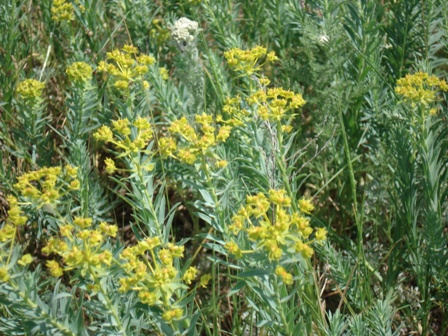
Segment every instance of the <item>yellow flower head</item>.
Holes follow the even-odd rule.
[[[107,142],[112,140],[113,138],[113,134],[111,130],[108,126],[103,125],[95,134],[94,132],[94,138],[99,141],[102,141]]]
[[[0,240],[1,242],[5,242],[10,240],[15,236],[16,230],[15,226],[14,226],[10,224],[7,224],[0,228]]]
[[[141,302],[148,305],[153,305],[157,303],[157,297],[155,293],[147,291],[148,290],[143,290],[141,291],[140,291],[138,296]]]
[[[198,271],[195,267],[191,267],[187,269],[183,276],[183,281],[188,285],[190,285],[195,278],[196,278]]]
[[[426,106],[430,103],[436,100],[436,95],[437,91],[448,91],[448,85],[445,81],[438,78],[434,76],[430,76],[426,73],[422,72],[418,72],[413,75],[409,74],[402,78],[397,81],[397,85],[395,89],[395,92],[400,95],[406,100],[414,104],[418,103]]]
[[[159,69],[159,73],[160,77],[164,80],[168,80],[169,78],[169,74],[168,70],[164,67],[160,67]]]
[[[315,235],[315,239],[318,241],[324,241],[326,240],[327,230],[324,228],[318,228],[316,231]]]
[[[282,189],[278,190],[274,190],[272,189],[270,190],[269,191],[269,200],[273,203],[281,206],[288,207],[291,205],[291,198],[286,195],[286,190]]]
[[[101,222],[99,226],[99,229],[105,234],[111,237],[115,237],[118,230],[118,227],[115,225],[108,225],[107,223],[103,222]]]
[[[204,274],[200,279],[200,283],[201,287],[206,288],[208,284],[208,283],[211,279],[213,277],[209,274]]]
[[[235,71],[243,73],[246,76],[250,76],[257,73],[266,62],[267,61],[273,62],[278,59],[273,51],[267,53],[267,49],[261,46],[257,46],[252,49],[248,50],[243,50],[236,48],[230,50],[224,53],[224,56],[226,59],[230,68],[231,68]],[[260,64],[259,61],[261,58],[265,57],[265,61]]]
[[[305,214],[310,214],[314,209],[314,205],[312,204],[310,199],[306,198],[303,198],[299,200],[298,205],[301,212]]]
[[[0,280],[1,282],[5,282],[9,280],[10,276],[9,277],[8,269],[5,267],[0,267]]]
[[[117,169],[115,165],[115,162],[110,158],[106,158],[104,162],[106,166],[106,170],[107,174],[114,174],[114,173]]]
[[[26,79],[18,84],[17,88],[17,92],[22,98],[27,99],[34,99],[40,97],[42,94],[43,89],[45,88],[45,84],[42,82],[32,79]]]
[[[183,310],[180,308],[176,308],[171,310],[170,310],[163,313],[162,318],[168,323],[169,323],[173,320],[177,320],[183,317]]]
[[[31,263],[33,260],[32,256],[29,254],[25,254],[27,255],[23,255],[21,259],[17,262],[20,265],[25,266]]]
[[[74,20],[75,17],[73,4],[64,0],[54,0],[52,8],[51,7],[52,19],[56,22],[69,21]]]
[[[241,258],[242,256],[242,252],[239,247],[237,243],[233,241],[228,241],[224,246],[225,249],[237,259]]]
[[[51,275],[55,277],[59,277],[63,275],[63,270],[59,264],[55,261],[53,260],[49,260],[48,262],[47,260],[46,266],[47,266],[49,270]]]
[[[93,70],[91,66],[84,62],[76,62],[72,64],[66,69],[66,73],[67,73],[70,80],[78,83],[85,82],[91,79]]]

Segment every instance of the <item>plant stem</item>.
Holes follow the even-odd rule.
[[[57,320],[53,319],[47,312],[42,309],[39,308],[38,305],[31,300],[26,293],[23,293],[15,283],[11,281],[7,282],[20,297],[27,306],[33,310],[36,314],[38,313],[47,321],[54,327],[59,330],[65,335],[70,336],[76,336],[76,335],[64,326],[60,324]]]
[[[124,329],[120,318],[109,298],[107,294],[102,287],[100,282],[93,270],[92,270],[90,266],[89,265],[89,270],[88,268],[89,273],[93,279],[96,286],[97,286],[104,298],[106,308],[110,311],[116,322],[118,327],[122,333],[123,336],[127,335],[125,330]]]

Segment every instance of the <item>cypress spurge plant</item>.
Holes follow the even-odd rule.
[[[396,196],[407,206],[398,213],[399,225],[405,225],[406,232],[398,227],[394,229],[404,235],[404,246],[408,252],[408,260],[419,289],[421,297],[421,305],[417,315],[423,334],[427,335],[430,331],[431,312],[437,302],[435,289],[445,275],[443,269],[447,259],[442,252],[446,244],[446,238],[443,233],[443,214],[445,203],[443,197],[443,187],[446,177],[446,157],[444,153],[446,147],[445,130],[438,115],[437,96],[438,91],[448,91],[448,86],[446,82],[423,72],[419,72],[397,80],[396,93],[402,97],[403,113],[400,117],[402,121],[397,127],[396,131],[402,134],[408,145],[396,148],[404,153],[395,152],[396,158],[405,157],[407,165],[401,164],[397,165],[397,176],[402,183],[397,184]],[[392,251],[392,266],[389,276],[393,276],[396,271],[397,251]],[[403,236],[394,235],[394,243],[398,245],[397,250],[402,243]]]
[[[43,164],[48,164],[48,150],[49,138],[45,136],[46,127],[50,120],[49,116],[46,112],[46,105],[42,96],[45,87],[45,83],[34,79],[26,79],[18,84],[16,90],[18,97],[18,103],[17,110],[18,114],[17,123],[14,128],[15,138],[17,142],[13,145],[16,149],[16,153],[30,163],[33,168]]]

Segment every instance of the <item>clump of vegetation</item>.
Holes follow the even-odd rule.
[[[0,189],[0,335],[443,335],[448,332],[447,173],[447,55],[448,5],[440,0],[383,1],[363,0],[358,2],[306,1],[124,1],[81,0],[25,1],[4,0],[0,7]]]

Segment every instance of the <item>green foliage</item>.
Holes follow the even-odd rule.
[[[0,335],[272,335],[444,335],[448,329],[448,263],[446,228],[448,186],[446,85],[448,13],[446,1],[393,1],[197,0],[167,1],[92,0],[4,1],[0,4],[0,304]]]

